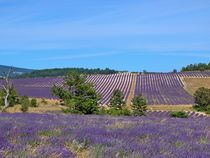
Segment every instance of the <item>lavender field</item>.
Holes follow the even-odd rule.
[[[206,117],[181,119],[170,118],[167,114],[163,115],[155,115],[155,114],[142,117],[121,117],[99,116],[60,115],[50,114],[12,114],[0,113],[0,157],[11,158],[44,158],[48,157],[55,158],[88,157],[93,158],[113,158],[117,157],[140,158],[210,158],[210,118]]]
[[[134,90],[134,95],[143,94],[147,100],[149,105],[181,105],[194,104],[194,100],[192,96],[184,89],[184,84],[182,78],[203,78],[210,77],[210,72],[183,72],[179,73],[163,73],[147,74],[123,73],[108,75],[91,75],[87,77],[87,81],[93,84],[96,90],[102,97],[100,103],[105,105],[109,104],[110,97],[112,96],[112,92],[116,89],[118,89],[122,91],[124,95],[124,100],[127,101],[132,92],[131,88],[133,83],[135,85]],[[52,93],[51,89],[54,85],[61,86],[64,82],[62,77],[48,77],[44,78],[33,78],[17,79],[11,80],[20,95],[26,95],[30,97],[41,98],[54,99],[58,99]],[[0,90],[4,82],[3,80],[0,80]]]

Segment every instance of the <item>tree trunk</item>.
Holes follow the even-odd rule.
[[[6,90],[6,94],[4,98],[4,104],[5,104],[3,108],[2,109],[3,112],[5,109],[9,107],[9,103],[8,99],[9,95],[9,90]]]

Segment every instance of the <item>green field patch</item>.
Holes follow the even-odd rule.
[[[185,144],[185,143],[180,141],[176,141],[174,145],[178,148],[180,148],[184,146]]]
[[[42,130],[44,131],[40,131],[38,134],[39,136],[48,137],[53,137],[61,135],[60,134],[60,132],[55,130]]]

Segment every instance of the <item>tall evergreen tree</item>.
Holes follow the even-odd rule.
[[[145,114],[146,109],[147,111],[147,103],[143,96],[141,94],[137,96],[135,96],[132,100],[132,104],[133,114],[136,116],[146,115]]]
[[[68,109],[64,111],[67,112],[84,114],[93,114],[98,112],[99,106],[99,100],[100,98],[92,84],[86,82],[86,76],[78,73],[76,72],[72,72],[68,74],[64,79],[65,82],[63,86],[61,87],[54,86],[52,90],[54,95],[58,96],[59,98],[63,100],[65,105],[68,106]]]
[[[123,92],[117,89],[118,90],[114,90],[112,96],[110,100],[110,103],[111,107],[118,109],[122,109],[126,104],[124,100],[124,96]]]

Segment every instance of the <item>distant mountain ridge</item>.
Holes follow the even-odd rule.
[[[0,76],[1,78],[4,74],[5,73],[6,73],[11,69],[13,72],[11,76],[14,77],[25,74],[26,73],[30,73],[35,70],[29,69],[16,67],[10,66],[0,65]]]

